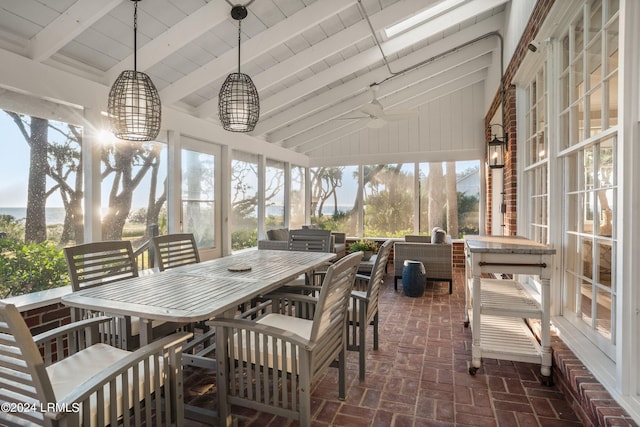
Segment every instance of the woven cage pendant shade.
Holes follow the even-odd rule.
[[[259,118],[260,109],[258,92],[250,77],[242,73],[230,73],[221,88],[219,96],[219,117],[224,129],[228,131],[239,132],[250,132],[254,129]]]
[[[131,70],[125,70],[118,77],[111,88],[108,99],[108,113],[112,131],[117,138],[133,141],[154,141],[160,131],[161,115],[161,104],[158,92],[149,76],[142,72]]]
[[[109,91],[107,111],[112,131],[117,138],[132,141],[154,141],[160,131],[161,117],[161,102],[158,92],[151,79],[148,75],[137,70],[137,12],[139,0],[131,0],[134,4],[134,23],[133,27],[134,43],[134,70],[124,70],[118,77]]]

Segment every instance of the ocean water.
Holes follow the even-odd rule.
[[[63,207],[48,207],[46,210],[46,225],[64,224],[65,210]],[[26,207],[16,207],[6,208],[0,207],[0,215],[12,215],[16,220],[20,220],[24,221],[26,217]],[[266,212],[267,216],[282,216],[284,207],[280,206],[267,206]],[[332,215],[334,210],[333,206],[329,206],[325,205],[322,212],[326,215]],[[339,205],[338,208],[340,211],[344,212],[352,208],[352,206],[343,205]]]
[[[62,207],[48,207],[45,212],[46,214],[46,225],[64,224],[65,209]],[[9,215],[13,216],[17,220],[26,220],[26,207],[22,207],[4,208],[0,207],[0,215]]]

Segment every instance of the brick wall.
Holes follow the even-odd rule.
[[[33,336],[66,324],[71,322],[70,308],[59,303],[56,303],[51,305],[40,307],[22,312],[23,317]]]
[[[516,104],[515,87],[513,83],[513,77],[522,63],[528,49],[528,45],[536,36],[540,27],[546,18],[556,0],[538,0],[535,6],[530,19],[523,33],[519,43],[504,73],[503,86],[499,88],[485,117],[485,126],[487,130],[491,119],[495,114],[502,102],[502,90],[504,90],[505,103],[503,124],[508,135],[508,145],[505,157],[504,182],[506,212],[504,217],[505,235],[517,235],[517,159]],[[491,200],[492,181],[489,173],[487,181],[487,201]],[[492,234],[490,209],[486,216],[486,225],[487,234]],[[488,131],[486,142],[488,143],[490,136]]]
[[[465,267],[464,240],[457,240],[453,242],[452,252],[453,250],[452,259],[452,263],[453,269],[464,269]]]

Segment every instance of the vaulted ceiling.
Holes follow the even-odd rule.
[[[373,95],[370,85],[377,86],[376,95],[386,114],[415,109],[445,94],[458,91],[479,79],[485,79],[489,69],[499,56],[494,54],[501,45],[483,36],[503,29],[506,0],[454,0],[434,16],[389,39],[384,29],[442,2],[437,0],[238,0],[250,12],[242,22],[241,71],[251,76],[259,92],[261,105],[260,120],[252,135],[270,143],[303,153],[309,149],[308,142],[321,136],[352,132],[382,124],[366,115]],[[232,0],[141,0],[138,5],[138,70],[149,74],[159,91],[164,109],[175,109],[205,120],[219,123],[217,115],[218,92],[227,74],[237,70],[238,24],[230,15]],[[128,0],[0,0],[0,48],[34,61],[109,87],[123,69],[133,69],[133,2]]]

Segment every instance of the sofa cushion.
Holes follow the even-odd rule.
[[[405,242],[414,243],[431,243],[432,239],[431,236],[425,235],[405,235]]]
[[[267,236],[268,240],[284,241],[288,241],[289,239],[289,230],[287,229],[275,229],[271,230],[267,230]]]

